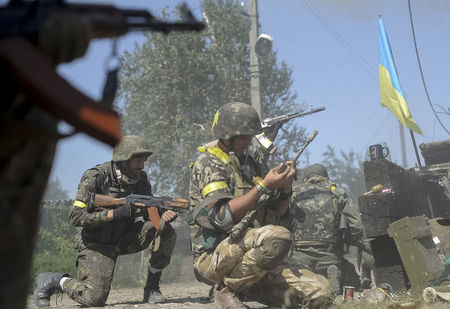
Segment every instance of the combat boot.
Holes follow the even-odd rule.
[[[60,285],[60,282],[63,277],[67,276],[67,274],[47,272],[41,273],[37,276],[36,281],[36,288],[34,292],[33,299],[34,305],[37,307],[41,307],[50,306],[50,297],[55,293],[59,292],[63,292],[63,291]]]
[[[247,308],[240,300],[236,295],[236,293],[228,287],[217,287],[216,285],[214,292],[214,302],[217,308],[224,309],[247,309]]]
[[[148,270],[148,274],[146,284],[144,288],[143,301],[143,303],[163,303],[167,301],[167,298],[163,296],[159,288],[159,284],[162,272],[161,271],[154,273]]]

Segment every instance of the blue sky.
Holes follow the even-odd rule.
[[[392,160],[401,163],[401,155],[398,123],[394,117],[380,102],[378,74],[378,16],[382,14],[396,64],[401,85],[412,115],[425,136],[416,136],[417,145],[450,138],[437,122],[427,101],[416,57],[411,29],[407,0],[392,1],[384,0],[285,0],[281,1],[258,0],[260,31],[274,36],[273,49],[278,53],[278,59],[286,62],[293,71],[294,83],[291,90],[297,92],[299,106],[302,102],[316,107],[327,106],[327,111],[296,120],[310,132],[317,129],[320,133],[309,148],[311,163],[320,162],[327,145],[346,152],[351,149],[364,156],[369,145],[385,141],[390,149]],[[450,0],[423,1],[411,0],[411,4],[419,54],[427,86],[433,103],[448,109],[450,105],[448,91],[450,76]],[[64,187],[74,194],[83,171],[97,164],[111,159],[111,148],[83,134],[78,134],[59,143],[51,178],[58,178]],[[87,55],[82,59],[59,67],[59,72],[74,85],[93,98],[100,98],[104,79],[104,62],[110,52],[111,42],[106,39],[91,43]],[[113,3],[120,7],[131,7],[144,8],[156,13],[161,8],[165,6],[172,8],[181,1],[169,1],[119,0],[115,1],[96,1],[100,3]],[[135,44],[143,43],[143,35],[131,34],[119,40],[119,51],[132,50]],[[416,161],[409,132],[405,130],[408,167],[413,167]],[[199,1],[187,1],[197,17],[201,17]],[[446,127],[450,130],[450,116],[438,114]],[[304,162],[299,162],[299,168],[304,167]]]

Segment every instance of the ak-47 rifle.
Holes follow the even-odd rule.
[[[0,8],[0,65],[5,64],[25,94],[38,106],[56,117],[65,121],[74,126],[76,130],[81,131],[99,140],[114,146],[120,140],[120,122],[118,114],[113,110],[111,105],[104,102],[96,102],[83,94],[58,75],[55,70],[55,65],[46,54],[37,48],[40,33],[46,22],[55,16],[72,17],[81,24],[87,24],[89,30],[88,39],[120,37],[130,31],[138,31],[147,30],[167,33],[171,31],[198,31],[206,27],[204,23],[195,19],[191,12],[185,5],[181,6],[182,19],[178,22],[168,22],[157,19],[145,10],[118,9],[112,5],[67,3],[63,0],[37,0],[33,1],[17,0],[11,0],[8,4]]]
[[[265,118],[261,123],[263,133],[255,136],[255,138],[261,146],[265,149],[267,153],[272,154],[276,152],[276,148],[272,143],[276,136],[280,127],[285,123],[293,119],[302,117],[326,110],[326,107],[320,107],[318,108],[311,108],[311,110],[307,112],[302,113],[298,112],[297,113],[287,114],[275,117]]]
[[[322,107],[318,108],[313,108],[308,112],[300,113],[300,112],[289,114],[287,114],[275,117],[270,118],[266,118],[262,121],[261,125],[263,129],[277,125],[280,125],[285,123],[292,119],[297,118],[303,117],[309,115],[322,111],[323,111],[327,108],[325,107]]]
[[[101,208],[110,208],[121,205],[128,204],[137,208],[146,208],[147,210],[148,216],[156,228],[158,228],[160,220],[159,214],[158,210],[171,210],[180,213],[188,209],[189,205],[187,200],[179,198],[163,197],[149,196],[143,195],[131,194],[123,198],[115,198],[105,195],[99,194],[95,194],[94,201],[95,206]]]

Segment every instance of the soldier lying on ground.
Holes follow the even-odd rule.
[[[85,306],[103,306],[109,294],[115,265],[118,256],[141,251],[149,247],[155,237],[156,229],[151,221],[135,218],[134,208],[128,204],[124,204],[112,210],[101,209],[96,207],[93,202],[93,196],[97,193],[119,198],[131,194],[152,195],[152,190],[146,174],[143,170],[145,161],[152,153],[142,138],[138,136],[123,136],[119,145],[113,149],[113,160],[96,166],[86,171],[82,176],[74,203],[68,219],[74,226],[82,227],[81,231],[76,240],[76,247],[78,254],[76,263],[77,267],[78,278],[69,278],[66,274],[48,272],[39,274],[33,300],[37,307],[49,306],[51,294],[64,291],[72,299]],[[166,224],[161,234],[161,245],[157,251],[152,253],[149,263],[147,281],[144,291],[144,302],[158,303],[165,302],[166,298],[160,292],[159,285],[162,269],[169,265],[170,260],[176,241],[176,234],[170,224]],[[168,222],[173,221],[176,217],[176,213],[168,209],[162,215],[162,219]]]
[[[294,218],[292,231],[294,236],[293,258],[300,263],[307,266],[311,271],[327,276],[327,270],[329,276],[335,279],[331,285],[333,293],[340,293],[343,285],[350,285],[360,289],[360,280],[354,266],[344,258],[344,246],[354,245],[361,248],[363,243],[363,233],[359,211],[355,206],[348,194],[334,183],[329,181],[326,168],[321,164],[314,164],[305,169],[303,183],[294,186],[294,193],[290,203],[290,210]],[[347,223],[344,227],[340,226],[341,215],[344,215]]]
[[[268,305],[282,306],[286,292],[290,287],[296,291],[296,301],[292,308],[297,308],[300,303],[311,307],[323,307],[330,302],[328,284],[324,277],[302,268],[299,264],[287,258],[290,245],[290,231],[279,224],[287,225],[290,221],[288,203],[292,190],[292,182],[296,169],[292,161],[286,163],[287,168],[283,173],[280,166],[272,169],[265,175],[256,175],[264,178],[253,178],[253,183],[249,183],[242,174],[238,157],[243,155],[249,146],[253,135],[261,133],[260,119],[256,111],[250,105],[242,103],[230,103],[221,107],[216,113],[213,125],[214,136],[219,140],[215,146],[200,147],[201,154],[193,165],[189,190],[192,209],[190,223],[200,225],[201,245],[194,245],[194,270],[198,279],[214,286],[214,301],[221,308],[246,308],[239,298],[246,297]],[[235,231],[239,225],[242,237],[230,237]],[[251,223],[247,226],[241,226],[243,222]],[[252,212],[254,217],[245,217]]]

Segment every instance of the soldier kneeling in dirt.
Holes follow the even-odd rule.
[[[294,217],[292,232],[294,237],[293,258],[297,261],[307,266],[310,270],[328,277],[330,281],[332,291],[337,294],[342,291],[342,285],[350,285],[359,290],[361,282],[353,264],[344,258],[344,246],[354,245],[360,249],[363,249],[363,233],[359,211],[345,191],[328,180],[328,174],[326,168],[321,164],[315,164],[306,168],[304,174],[304,183],[295,186],[293,197],[290,202],[290,210]]]
[[[145,220],[136,220],[134,207],[127,203],[109,210],[96,207],[93,198],[96,193],[118,198],[131,194],[152,195],[152,189],[146,174],[143,170],[145,161],[153,153],[142,138],[138,136],[124,136],[119,144],[113,151],[113,160],[96,166],[86,171],[82,176],[74,203],[69,216],[69,220],[74,226],[81,227],[81,233],[76,240],[76,247],[78,251],[77,264],[78,278],[69,278],[66,274],[49,272],[39,274],[33,299],[36,307],[50,306],[50,296],[56,292],[65,292],[72,299],[85,306],[103,306],[109,294],[116,262],[118,256],[138,252],[148,248],[155,238],[157,230],[151,221]],[[176,241],[176,234],[170,224],[165,224],[160,236],[161,237],[159,249],[153,252],[149,261],[147,281],[144,291],[144,302],[157,303],[165,302],[166,298],[160,292],[159,285],[162,269],[169,265],[170,260]],[[170,210],[159,214],[167,222],[173,221],[176,217],[176,213]]]

